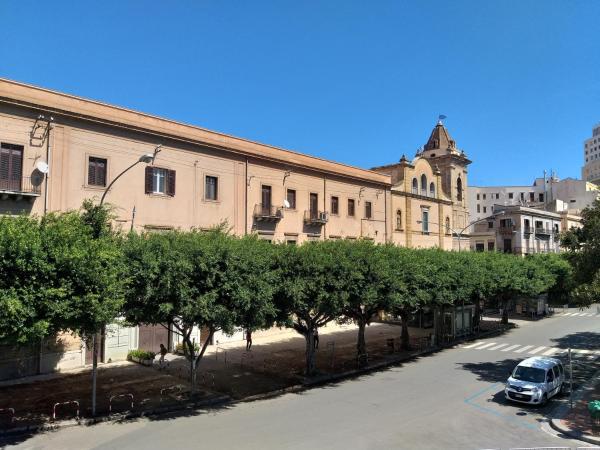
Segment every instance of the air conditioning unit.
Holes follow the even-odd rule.
[[[324,222],[328,221],[328,213],[326,212],[319,212],[319,220],[324,221]]]

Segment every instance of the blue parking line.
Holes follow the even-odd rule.
[[[503,385],[503,383],[495,383],[495,384],[465,399],[464,398],[464,403],[477,409],[490,414],[500,417],[523,427],[530,429],[537,429],[538,427],[527,422],[521,419],[503,414],[499,412],[472,402],[473,400],[491,390],[495,389],[499,386]]]

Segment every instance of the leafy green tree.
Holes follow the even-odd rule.
[[[345,283],[348,296],[343,311],[344,316],[353,320],[358,326],[357,353],[359,362],[365,362],[364,357],[367,353],[366,349],[365,330],[378,311],[387,309],[390,302],[394,286],[387,257],[390,251],[382,246],[376,246],[372,242],[363,240],[357,241],[336,241],[336,245],[340,247],[340,254],[335,264],[341,266],[341,281]]]
[[[581,306],[587,306],[599,300],[598,289],[598,282],[600,275],[600,199],[596,199],[592,205],[582,211],[582,227],[569,230],[561,234],[561,244],[567,251],[566,257],[573,267],[573,276],[575,287],[572,299]]]
[[[278,246],[277,263],[280,269],[280,283],[275,297],[277,309],[287,317],[286,325],[291,327],[304,337],[306,344],[305,357],[306,363],[305,372],[309,377],[315,373],[315,333],[326,324],[342,316],[349,295],[345,272],[342,264],[337,263],[342,260],[341,246],[335,241],[311,242],[301,246]]]
[[[171,232],[159,234],[130,235],[126,250],[128,266],[132,274],[126,305],[127,320],[135,323],[162,324],[173,327],[181,336],[190,363],[191,391],[195,392],[197,368],[215,332],[221,330],[229,334],[242,325],[253,328],[263,327],[273,320],[276,311],[273,306],[272,297],[276,282],[271,255],[272,250],[269,244],[253,238],[238,239],[227,235],[219,230],[207,232]],[[192,335],[194,328],[209,330],[197,352]]]

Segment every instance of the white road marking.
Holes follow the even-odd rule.
[[[477,348],[475,349],[479,350],[484,349],[488,347],[490,347],[496,344],[497,343],[491,342],[493,343],[489,343],[484,345]]]
[[[550,348],[550,349],[546,351],[541,355],[546,356],[551,356],[559,352],[560,349],[558,348]]]
[[[583,349],[572,349],[572,352],[580,354],[589,354],[593,352],[591,350]]]
[[[473,348],[480,345],[481,344],[483,343],[481,342],[477,342],[461,347],[467,349]]]
[[[500,344],[493,347],[487,349],[489,350],[497,350],[505,346],[509,345],[510,344]]]
[[[522,353],[529,349],[535,347],[531,345],[530,346],[526,346],[514,352],[517,353]]]
[[[504,349],[500,350],[503,352],[505,352],[513,350],[521,346],[519,345],[521,344],[516,344],[518,345],[513,345]]]
[[[530,354],[535,354],[546,348],[545,346],[541,346],[537,348],[528,352]]]

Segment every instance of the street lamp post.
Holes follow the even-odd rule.
[[[461,241],[463,232],[473,225],[480,222],[486,221],[492,218],[505,214],[505,211],[501,211],[501,212],[473,221],[468,224],[463,228],[459,232],[448,226],[433,222],[429,222],[429,224],[443,226],[453,232],[458,237],[459,251],[461,251]],[[417,221],[417,223],[422,223],[422,221]]]
[[[105,198],[113,184],[123,175],[138,164],[141,163],[145,163],[147,164],[153,162],[156,154],[159,150],[160,145],[155,151],[154,154],[150,154],[150,153],[142,155],[139,159],[124,170],[112,180],[112,182],[108,185],[103,194],[100,201],[101,206],[104,202]]]
[[[96,397],[97,375],[98,353],[98,344],[97,333],[94,333],[92,337],[92,412],[92,416],[96,416]],[[107,195],[110,189],[119,178],[139,163],[144,163],[148,164],[154,161],[156,155],[160,150],[160,145],[155,148],[154,153],[145,154],[139,157],[140,158],[116,176],[109,185],[108,185],[103,194],[100,201],[100,206],[102,206]]]

